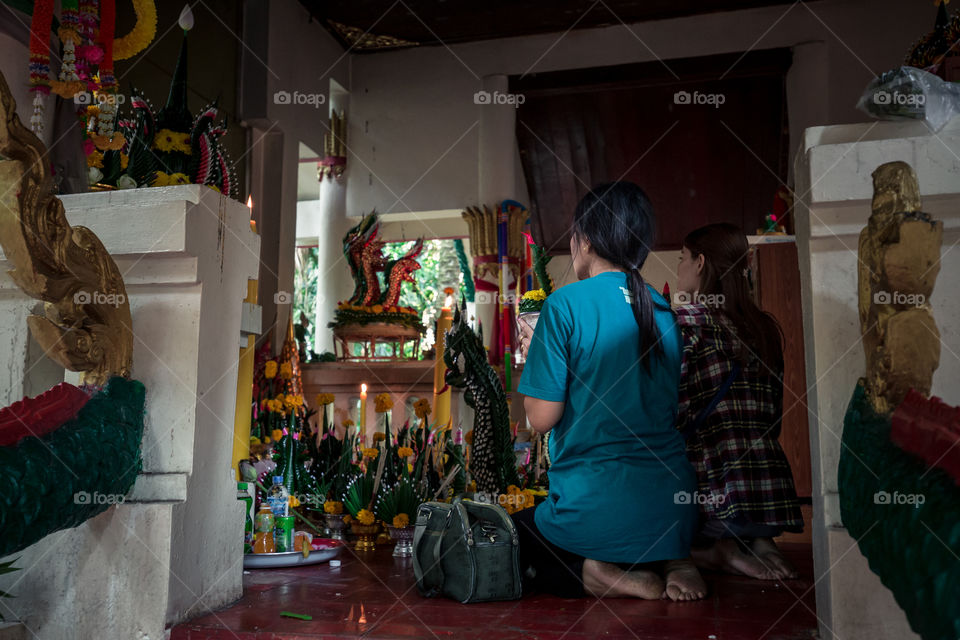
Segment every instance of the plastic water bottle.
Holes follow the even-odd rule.
[[[273,476],[273,484],[268,492],[267,501],[275,517],[284,517],[289,516],[289,493],[283,483],[283,476]]]
[[[247,483],[243,482],[238,483],[237,499],[244,502],[246,506],[244,540],[244,553],[249,553],[252,549],[254,538],[253,503],[253,498],[249,493]]]

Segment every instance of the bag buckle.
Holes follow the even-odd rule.
[[[484,537],[487,537],[490,543],[495,543],[499,529],[495,523],[488,521],[481,521],[480,525],[481,531]]]

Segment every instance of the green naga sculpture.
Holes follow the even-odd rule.
[[[469,327],[460,308],[455,313],[453,324],[446,337],[446,345],[443,357],[447,368],[445,380],[448,385],[464,389],[464,400],[475,412],[470,471],[477,484],[477,491],[491,496],[505,493],[509,485],[519,485],[512,432],[506,395],[498,376],[490,364],[481,338]]]

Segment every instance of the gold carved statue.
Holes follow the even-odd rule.
[[[942,223],[922,212],[917,178],[909,164],[897,161],[881,165],[872,173],[874,192],[868,224],[861,232],[859,242],[859,313],[866,360],[866,388],[868,397],[877,413],[889,413],[899,405],[911,387],[929,396],[934,372],[939,365],[940,336],[928,303],[940,268],[940,253],[943,232]]]
[[[71,227],[66,219],[61,201],[52,194],[52,178],[48,170],[49,162],[44,144],[17,118],[15,104],[4,77],[0,73],[0,242],[7,260],[15,267],[9,273],[14,282],[29,296],[45,303],[44,316],[29,316],[28,324],[34,338],[48,356],[69,370],[83,372],[83,383],[102,386],[113,374],[129,377],[133,347],[130,310],[122,277],[115,263],[94,233],[83,227]]]

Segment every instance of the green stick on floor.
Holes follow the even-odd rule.
[[[279,616],[293,618],[304,620],[308,620],[306,621],[312,620],[312,616],[304,614],[299,614],[287,611],[281,611]]]

